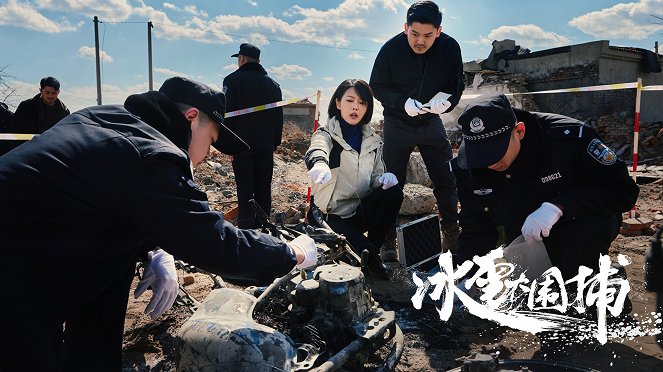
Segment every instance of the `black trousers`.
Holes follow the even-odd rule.
[[[567,221],[561,221],[552,226],[549,237],[543,240],[552,264],[561,271],[564,280],[570,279],[577,275],[579,266],[582,265],[594,269],[594,274],[598,273],[599,255],[607,255],[611,244],[618,235],[621,219],[617,214],[613,216],[592,216],[585,218],[578,218]]]
[[[117,280],[91,301],[72,308],[70,304],[47,300],[48,294],[39,292],[48,291],[49,286],[58,283],[39,283],[39,287],[26,285],[25,290],[32,296],[44,296],[44,302],[30,301],[39,305],[11,307],[2,311],[4,323],[0,343],[0,372],[27,371],[120,371],[122,367],[122,346],[125,317],[130,286],[135,272],[135,260],[113,266]],[[72,287],[71,291],[81,290]]]
[[[387,171],[395,174],[399,181],[399,185],[404,185],[406,181],[406,173],[410,155],[416,146],[419,150],[426,166],[427,171],[434,187],[433,193],[437,201],[442,227],[447,228],[456,224],[458,219],[457,205],[458,201],[454,175],[449,171],[447,162],[452,158],[451,147],[447,137],[445,129],[440,118],[434,118],[416,127],[406,124],[400,120],[392,117],[384,117],[384,141],[383,156]]]
[[[359,255],[365,248],[372,254],[379,254],[379,250],[384,242],[386,236],[390,229],[394,229],[396,220],[403,198],[402,190],[397,185],[385,190],[380,187],[374,190],[362,200],[354,215],[347,218],[343,218],[337,215],[332,214],[326,215],[326,221],[335,232],[339,234],[343,234],[355,252]],[[367,238],[363,233],[368,231]]]
[[[274,163],[273,158],[273,151],[269,150],[250,150],[245,153],[234,157],[232,162],[237,188],[237,192],[239,211],[237,226],[243,229],[250,229],[259,227],[259,223],[253,208],[249,202],[250,199],[254,199],[269,217],[271,210],[271,184],[272,180]]]

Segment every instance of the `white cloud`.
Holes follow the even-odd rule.
[[[8,102],[6,102],[10,108],[10,109],[15,110],[19,103],[24,100],[34,97],[35,95],[39,93],[39,79],[32,83],[28,83],[18,80],[12,80],[11,85],[14,89],[14,94]]]
[[[202,10],[198,10],[196,6],[194,5],[189,5],[184,7],[183,11],[190,14],[205,17],[205,18],[209,16],[208,13]]]
[[[80,57],[87,58],[95,59],[96,57],[95,48],[93,47],[87,46],[83,46],[78,49],[78,54]],[[100,49],[100,60],[106,62],[113,62],[113,60],[111,56],[104,51]]]
[[[621,3],[614,6],[582,15],[571,20],[569,24],[583,32],[601,39],[618,38],[641,40],[663,31],[663,25],[653,23],[653,18],[650,14],[663,15],[663,0],[641,0],[636,3]]]
[[[163,5],[164,8],[170,10],[177,12],[181,12],[189,14],[196,16],[200,16],[206,18],[208,17],[208,13],[203,10],[199,10],[195,5],[188,5],[183,8],[179,8],[179,7],[171,3],[164,2]]]
[[[5,6],[0,7],[0,25],[5,25],[23,28],[48,33],[57,33],[77,30],[77,27],[72,25],[66,20],[59,22],[54,21],[46,17],[28,3],[23,3],[19,4],[16,0],[9,0]]]
[[[348,56],[349,59],[356,60],[360,59],[364,59],[366,58],[362,55],[356,52],[351,52]]]
[[[399,7],[405,10],[405,9],[409,8],[410,4],[403,0],[383,0],[383,7],[395,13],[398,13],[398,9]]]
[[[306,8],[296,5],[291,8],[283,14],[286,18],[300,18],[294,22],[290,23],[273,16],[256,16],[244,17],[236,15],[220,15],[213,19],[219,23],[221,29],[229,33],[259,32],[270,37],[275,37],[292,42],[301,42],[332,46],[345,46],[349,44],[349,40],[345,32],[367,28],[367,16],[374,7],[374,0],[345,0],[336,7],[324,10],[313,8]]]
[[[81,20],[79,25],[74,27],[65,22],[58,23],[43,16],[36,9],[78,18],[98,15],[101,21],[111,22],[126,21],[129,17],[153,21],[153,37],[169,40],[192,40],[199,43],[218,44],[236,43],[240,40],[251,42],[259,46],[268,44],[272,38],[290,42],[342,47],[350,44],[350,40],[346,33],[354,33],[358,30],[367,30],[366,38],[376,38],[376,31],[368,25],[377,12],[391,11],[396,13],[410,5],[403,0],[344,0],[335,7],[326,9],[306,8],[296,4],[283,14],[293,16],[295,21],[289,22],[271,15],[242,16],[229,14],[219,15],[210,20],[206,12],[192,5],[187,6],[176,5],[172,2],[162,2],[159,9],[146,4],[144,0],[33,0],[35,8],[25,4],[19,4],[17,0],[8,0],[8,6],[0,8],[0,24],[9,23],[22,27],[36,29],[47,32],[57,32],[79,28],[87,22]],[[185,14],[186,20],[176,21],[168,16],[174,12]],[[257,5],[256,1],[248,1]]]
[[[293,98],[299,98],[291,91],[286,89],[282,89],[282,96],[284,100],[290,99]]]
[[[238,69],[238,65],[235,63],[233,64],[229,64],[223,67],[222,70],[227,71],[234,71]]]
[[[88,0],[84,1],[78,0],[36,0],[37,6],[42,9],[46,9],[59,12],[66,14],[75,12],[90,18],[95,15],[102,21],[122,21],[127,19],[132,13],[132,7],[127,0]]]
[[[480,41],[482,44],[489,45],[495,40],[499,40],[510,39],[515,40],[516,44],[524,48],[537,49],[547,48],[568,45],[571,41],[566,37],[552,32],[548,32],[536,25],[532,24],[508,26],[501,26],[491,31],[486,38],[481,37]]]
[[[333,81],[334,78],[330,76],[326,76],[328,77],[323,77],[323,80],[326,81]]]
[[[260,47],[269,44],[269,40],[263,35],[259,33],[255,32],[256,33],[251,33],[250,41],[249,39],[248,42],[258,47]]]
[[[296,65],[283,64],[283,65],[275,67],[271,67],[267,69],[268,72],[276,77],[276,80],[302,80],[312,75],[311,71],[304,67]]]
[[[247,0],[247,3],[254,7],[257,7],[258,5],[259,4],[255,1],[249,0]]]
[[[154,36],[168,40],[188,39],[207,44],[223,44],[233,42],[232,38],[225,34],[225,31],[214,22],[207,21],[195,16],[181,24],[175,22],[170,19],[166,13],[141,3],[139,7],[134,8],[133,12],[135,15],[143,17],[152,21],[154,25]]]
[[[163,75],[170,76],[180,76],[189,78],[190,76],[187,74],[169,69],[167,68],[157,67],[153,69],[155,70],[154,71]]]

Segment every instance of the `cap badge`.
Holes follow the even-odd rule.
[[[471,120],[470,125],[470,131],[473,133],[478,133],[482,132],[485,128],[483,123],[481,119],[479,117],[475,117]]]

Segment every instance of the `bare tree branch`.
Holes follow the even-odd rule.
[[[16,87],[11,83],[15,78],[5,72],[7,65],[3,65],[5,66],[0,66],[0,102],[6,103],[9,106],[14,106],[10,104],[16,96],[17,98]]]

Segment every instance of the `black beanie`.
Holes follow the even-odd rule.
[[[133,114],[141,118],[141,120],[155,129],[165,136],[174,144],[178,147],[186,151],[191,140],[191,128],[190,123],[185,117],[175,103],[161,93],[154,91],[150,91],[145,93],[130,95],[124,103],[125,108]]]

